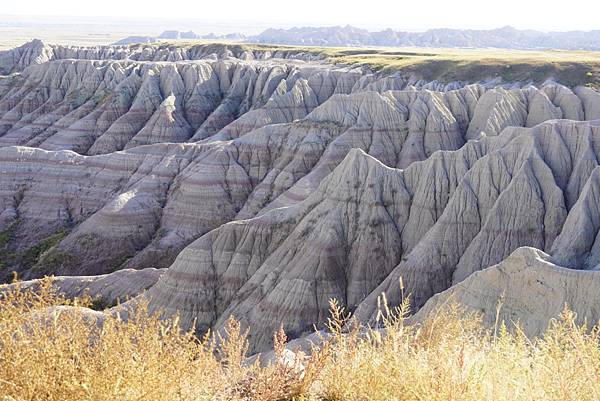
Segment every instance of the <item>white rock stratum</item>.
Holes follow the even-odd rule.
[[[567,305],[577,316],[577,323],[582,324],[586,323],[590,327],[600,322],[600,303],[597,294],[600,283],[600,271],[585,271],[566,268],[555,264],[552,257],[535,248],[524,247],[519,248],[499,264],[475,273],[449,289],[433,296],[418,313],[411,318],[412,322],[417,322],[436,312],[444,305],[455,303],[482,314],[484,322],[489,326],[493,326],[504,321],[510,330],[516,323],[529,336],[538,336],[544,333],[551,319],[556,319]]]

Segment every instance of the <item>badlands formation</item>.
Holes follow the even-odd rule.
[[[381,292],[394,304],[400,302],[400,277],[418,318],[453,297],[490,318],[497,300],[503,298],[506,319],[521,320],[532,334],[566,302],[590,322],[600,319],[600,303],[594,295],[600,284],[600,202],[600,93],[588,87],[568,87],[552,81],[535,86],[522,82],[426,82],[416,74],[374,73],[360,66],[335,65],[309,51],[219,45],[175,46],[144,45],[84,48],[53,46],[36,41],[0,54],[0,278],[6,283],[14,270],[23,278],[33,280],[48,274],[59,276],[56,286],[69,296],[86,290],[110,302],[143,293],[152,310],[180,314],[183,325],[219,329],[231,314],[250,327],[252,351],[266,350],[281,323],[292,338],[301,336],[322,325],[328,315],[328,301],[335,297],[364,322],[373,321]]]

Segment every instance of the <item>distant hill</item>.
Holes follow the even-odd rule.
[[[180,40],[216,40],[239,41],[244,41],[248,38],[243,34],[239,33],[235,33],[219,35],[212,33],[200,35],[192,31],[185,32],[176,30],[167,30],[162,32],[159,36],[141,36],[143,35],[130,36],[112,43],[112,45],[123,45],[143,43],[153,43],[161,41]]]
[[[200,39],[213,40],[223,39],[228,40],[245,40],[246,36],[240,33],[234,33],[228,34],[218,35],[211,33],[204,35],[199,35],[192,31],[185,32],[174,30],[167,30],[157,37],[160,39],[169,40],[181,40],[179,39],[188,40]]]
[[[323,46],[328,47],[363,47],[367,46],[390,47],[472,48],[496,48],[530,50],[535,49],[588,50],[600,50],[600,30],[588,31],[546,32],[531,30],[519,30],[508,26],[496,29],[484,30],[433,29],[422,32],[395,31],[390,29],[374,32],[347,25],[345,26],[317,27],[296,27],[288,29],[278,29],[270,28],[255,36],[247,36],[241,33],[221,34],[212,33],[201,35],[191,31],[166,30],[158,36],[132,36],[116,41],[114,45],[157,42],[163,40],[222,40],[265,44]]]
[[[162,33],[158,38],[161,39],[199,39],[202,37],[201,36],[192,31],[182,32],[183,31],[171,30],[167,30]]]
[[[259,43],[294,45],[334,46],[375,46],[398,47],[412,46],[419,47],[461,47],[484,48],[488,47],[514,49],[554,49],[577,50],[600,50],[600,30],[588,31],[552,32],[545,32],[530,30],[519,30],[508,26],[499,29],[485,30],[434,29],[423,32],[412,32],[388,30],[373,32],[347,25],[331,27],[296,27],[288,29],[269,29],[256,36],[249,38],[248,41]]]
[[[147,36],[130,36],[125,38],[124,38],[113,43],[113,45],[125,45],[143,43],[153,43],[158,42],[158,38],[157,37]]]

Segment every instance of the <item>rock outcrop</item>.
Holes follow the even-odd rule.
[[[122,45],[142,44],[147,43],[155,43],[159,42],[157,37],[149,36],[128,36],[113,43],[113,45],[121,46]]]
[[[241,41],[246,39],[246,35],[239,33],[221,34],[219,35],[212,33],[202,35],[191,31],[166,30],[161,33],[158,37],[159,39],[168,40],[196,40],[200,39],[211,40],[226,40]]]
[[[575,123],[563,120],[539,125],[524,135],[511,128],[505,130],[504,134],[517,136],[506,145],[478,161],[464,177],[435,223],[415,247],[376,290],[358,307],[357,316],[367,320],[373,315],[375,299],[381,291],[397,301],[399,295],[398,280],[402,277],[412,295],[415,307],[419,308],[434,294],[463,280],[476,271],[500,262],[519,246],[530,246],[559,255],[569,234],[567,221],[580,220],[581,204],[586,202],[586,188],[595,183],[598,151],[594,144],[600,129],[598,123]]]
[[[447,290],[432,297],[416,315],[411,318],[411,322],[417,322],[453,303],[460,305],[469,310],[481,313],[485,324],[492,327],[503,322],[511,329],[517,324],[529,336],[540,336],[545,332],[551,319],[557,319],[566,307],[577,314],[577,324],[587,323],[589,328],[600,323],[600,302],[596,296],[600,283],[600,271],[585,271],[565,268],[555,263],[554,259],[547,254],[535,248],[524,247],[518,249],[500,263],[473,274],[466,279]]]
[[[286,59],[293,60],[316,61],[321,60],[321,56],[299,50],[289,49],[283,49],[274,51],[257,49],[248,46],[237,44],[228,45],[222,44],[175,45],[167,43],[149,44],[147,43],[89,47],[77,46],[51,45],[36,39],[17,48],[0,52],[0,74],[8,74],[22,71],[29,66],[57,60],[121,60],[165,62],[191,61],[207,59],[215,59],[234,58],[246,60]]]
[[[89,296],[97,305],[95,306],[103,308],[113,306],[120,302],[125,302],[139,295],[156,283],[166,269],[158,269],[148,268],[140,270],[124,269],[108,274],[93,276],[58,276],[52,278],[52,285],[57,293],[69,299],[73,299],[78,297]],[[12,291],[16,289],[23,290],[35,289],[41,284],[40,280],[32,280],[12,284],[0,285],[0,294],[4,291]]]
[[[31,65],[40,64],[50,61],[54,58],[54,53],[52,47],[45,44],[39,40],[34,40],[17,48],[6,51],[0,51],[0,74],[9,74],[13,72],[22,71],[27,67]]]
[[[142,144],[171,141],[198,140],[214,135],[245,113],[252,112],[251,120],[239,121],[231,130],[236,136],[269,123],[290,122],[292,118],[301,118],[335,93],[349,93],[360,74],[341,69],[335,73],[322,68],[274,62],[208,61],[178,64],[148,63],[117,61],[60,60],[30,67],[21,75],[0,80],[4,84],[0,101],[0,146],[27,145],[52,150],[73,150],[83,154],[107,153]],[[156,138],[152,131],[169,130]]]
[[[184,32],[175,30],[166,30],[168,31],[163,31],[158,37],[161,39],[169,39],[173,40],[182,39],[200,39],[201,35],[196,34],[195,32],[191,31]]]

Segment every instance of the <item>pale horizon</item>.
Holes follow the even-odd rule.
[[[572,0],[568,9],[548,6],[548,2],[540,1],[526,2],[514,0],[505,0],[499,8],[498,3],[460,0],[451,3],[438,1],[403,3],[395,1],[377,1],[369,3],[369,7],[365,7],[363,2],[351,1],[330,1],[304,0],[296,6],[283,7],[281,1],[269,0],[250,2],[239,0],[203,4],[194,0],[181,0],[172,3],[173,7],[165,7],[165,2],[156,0],[140,1],[105,0],[101,2],[102,8],[97,7],[97,3],[83,2],[76,0],[57,0],[51,3],[43,0],[31,0],[27,2],[13,2],[3,5],[2,15],[13,20],[36,18],[48,20],[57,19],[89,19],[93,25],[95,19],[120,21],[129,20],[150,24],[173,24],[174,28],[207,22],[228,27],[252,28],[245,33],[253,33],[260,28],[272,27],[349,25],[371,30],[387,29],[413,31],[441,28],[464,29],[494,29],[509,25],[518,29],[531,29],[545,31],[600,30],[595,13],[581,11],[596,7],[591,0]]]

